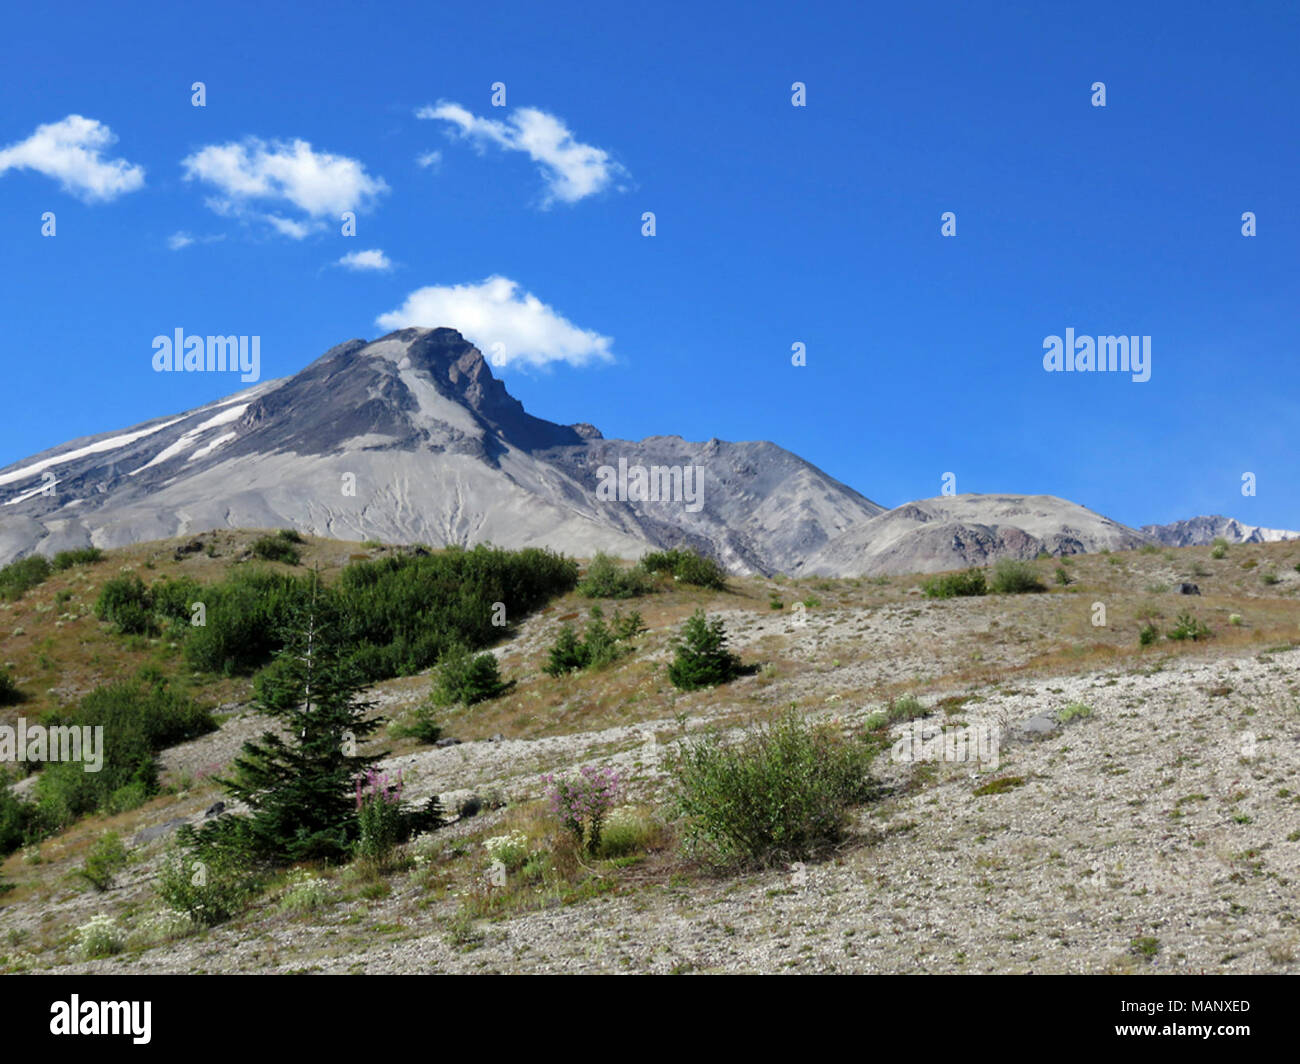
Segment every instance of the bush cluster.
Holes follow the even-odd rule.
[[[640,615],[636,610],[624,615],[616,609],[611,622],[607,623],[599,606],[593,606],[582,638],[569,623],[563,625],[555,642],[550,649],[544,671],[549,675],[558,677],[569,672],[607,665],[630,652],[632,640],[646,629]]]
[[[651,589],[645,568],[639,565],[624,569],[610,556],[602,552],[597,552],[577,588],[586,597],[623,599],[642,595]]]
[[[711,864],[758,866],[806,858],[843,835],[850,807],[869,798],[874,789],[868,771],[873,748],[859,739],[843,739],[827,727],[810,725],[792,711],[775,722],[758,728],[734,744],[712,733],[684,744],[667,760],[677,809],[684,819],[686,843]]]
[[[640,562],[645,571],[652,573],[668,572],[679,582],[715,590],[723,590],[726,585],[726,573],[717,562],[691,549],[674,549],[647,553]]]
[[[28,590],[41,584],[49,575],[52,570],[51,562],[43,555],[35,554],[15,561],[0,569],[0,599],[15,601],[21,598]]]
[[[1002,559],[995,564],[991,588],[995,593],[1010,594],[1039,592],[1044,591],[1045,587],[1030,564],[1009,559]]]
[[[987,590],[985,576],[982,570],[973,568],[964,572],[939,575],[923,581],[922,588],[924,595],[929,598],[943,599],[962,596],[980,596],[986,594]]]

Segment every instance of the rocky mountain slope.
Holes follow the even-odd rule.
[[[1048,495],[986,495],[966,494],[921,500],[901,506],[870,519],[833,538],[795,570],[802,574],[829,575],[866,575],[907,572],[934,572],[988,564],[1000,558],[1033,559],[1041,551],[1061,555],[1136,548],[1149,541],[1143,534],[1068,501]]]
[[[337,539],[551,547],[584,557],[599,550],[634,558],[652,546],[691,545],[711,553],[736,573],[788,570],[835,535],[880,512],[882,508],[772,442],[690,442],[671,435],[636,441],[606,440],[590,425],[563,426],[530,416],[493,375],[479,350],[452,329],[404,329],[372,342],[353,340],[337,346],[292,377],[266,382],[216,403],[118,432],[80,439],[0,470],[0,563],[37,549],[45,553],[92,544],[103,548],[219,528],[284,526]],[[638,467],[676,469],[667,479],[638,480]]]
[[[1210,544],[1218,537],[1230,543],[1253,543],[1278,542],[1300,538],[1300,532],[1267,528],[1244,524],[1234,519],[1218,515],[1197,517],[1161,525],[1143,525],[1141,531],[1168,546],[1178,547]]]

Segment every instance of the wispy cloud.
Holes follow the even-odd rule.
[[[101,153],[119,139],[108,126],[96,120],[73,114],[57,122],[40,125],[30,137],[0,149],[0,175],[11,169],[28,169],[59,180],[62,190],[87,202],[105,202],[144,186],[144,168],[121,158],[106,160]]]
[[[391,271],[392,263],[381,249],[368,249],[370,250],[354,251],[343,256],[337,261],[337,265],[353,271]]]
[[[604,190],[618,177],[626,175],[626,170],[603,149],[577,141],[561,118],[533,108],[518,108],[504,121],[479,117],[457,103],[441,101],[436,105],[423,107],[416,112],[417,118],[446,121],[463,137],[473,140],[479,148],[492,144],[507,150],[524,152],[538,164],[548,189],[542,206],[549,206],[555,201],[573,203]]]
[[[578,327],[509,278],[493,276],[478,284],[424,287],[411,293],[400,308],[377,317],[377,325],[390,331],[411,326],[455,328],[479,347],[494,365],[524,364],[539,365],[560,361],[576,365],[612,360],[612,338]]]
[[[186,180],[197,180],[215,188],[218,193],[205,201],[215,212],[228,216],[259,218],[280,233],[297,240],[325,226],[325,219],[348,210],[362,211],[372,208],[380,195],[390,190],[383,178],[369,175],[361,161],[315,150],[304,140],[268,143],[252,137],[239,142],[205,146],[182,160]],[[304,217],[294,218],[255,209],[253,204],[277,204],[296,208]]]
[[[172,250],[179,250],[195,244],[207,244],[221,241],[225,239],[225,234],[220,234],[197,237],[187,231],[177,231],[168,238],[167,245]]]
[[[442,160],[442,153],[439,151],[430,151],[418,155],[416,161],[420,167],[436,170],[440,168]]]

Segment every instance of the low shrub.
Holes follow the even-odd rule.
[[[1139,633],[1139,639],[1140,645],[1145,646],[1153,644],[1158,638],[1160,633],[1157,627],[1151,623],[1147,623],[1140,628]]]
[[[24,700],[24,696],[18,687],[7,667],[0,666],[0,707],[16,704]]]
[[[692,549],[674,549],[647,553],[640,562],[645,571],[653,573],[669,572],[678,582],[714,590],[723,590],[726,586],[726,572],[717,562]]]
[[[569,623],[564,624],[548,653],[548,660],[542,669],[549,675],[557,677],[566,673],[607,665],[630,653],[633,639],[646,630],[640,614],[634,610],[626,615],[616,610],[611,622],[607,624],[600,606],[593,606],[582,638]]]
[[[578,585],[578,590],[587,597],[624,599],[645,594],[650,588],[645,569],[638,565],[624,570],[611,556],[599,551],[591,561],[583,578]]]
[[[792,712],[772,724],[759,727],[738,742],[729,744],[713,733],[685,743],[667,757],[667,766],[672,782],[674,804],[685,823],[684,839],[691,850],[712,864],[760,866],[810,857],[820,848],[839,839],[847,824],[849,807],[866,800],[874,790],[868,772],[873,748],[858,739],[844,740],[826,726],[813,726]]]
[[[278,903],[281,910],[291,912],[313,911],[329,901],[329,881],[305,868],[298,868],[290,874]]]
[[[107,891],[112,886],[116,876],[128,863],[129,855],[119,835],[111,831],[103,835],[89,851],[81,868],[77,870],[77,874],[99,892]]]
[[[7,601],[17,601],[29,590],[39,585],[47,579],[52,569],[50,562],[44,555],[34,554],[11,563],[0,569],[0,599]]]
[[[983,570],[973,568],[964,572],[939,575],[923,581],[922,588],[924,595],[929,598],[945,599],[953,597],[972,596],[980,596],[987,593],[986,579]]]
[[[254,556],[263,560],[282,563],[290,565],[298,565],[300,561],[300,554],[293,542],[287,539],[281,534],[259,537],[252,545],[251,549]]]
[[[111,579],[105,583],[95,604],[94,613],[98,619],[115,624],[120,634],[153,634],[155,630],[153,618],[153,598],[138,574],[130,573]]]
[[[507,688],[501,679],[497,660],[494,654],[487,652],[475,655],[458,643],[439,661],[431,697],[432,703],[440,707],[459,703],[469,706],[500,696]]]
[[[356,856],[377,870],[383,870],[390,864],[394,850],[404,839],[404,819],[401,807],[402,781],[400,774],[394,779],[372,767],[356,784],[356,803],[359,828],[359,837],[355,845]]]
[[[184,914],[197,924],[207,927],[215,926],[241,913],[262,890],[265,874],[254,862],[233,848],[214,846],[197,847],[179,839],[165,857],[157,881],[158,894],[171,909]]]
[[[76,565],[93,564],[103,560],[104,555],[103,551],[95,547],[89,547],[64,551],[56,553],[52,561],[52,568],[57,571],[63,571]]]
[[[1199,641],[1211,636],[1211,630],[1208,625],[1192,615],[1189,611],[1183,611],[1178,615],[1175,627],[1167,634],[1170,640],[1181,641],[1189,639],[1193,641]]]
[[[1046,589],[1038,578],[1032,566],[1027,563],[1003,558],[995,564],[991,588],[995,593],[1011,594],[1041,592]]]

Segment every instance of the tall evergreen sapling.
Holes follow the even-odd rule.
[[[349,649],[341,637],[339,601],[331,591],[320,587],[317,574],[309,601],[293,610],[282,648],[256,681],[256,699],[263,713],[277,721],[286,737],[267,731],[259,740],[246,742],[235,764],[234,779],[222,780],[231,796],[246,803],[252,811],[239,833],[257,855],[282,864],[315,858],[342,858],[348,854],[359,833],[354,791],[355,780],[384,755],[358,756],[356,744],[379,728],[380,721],[366,717],[373,704],[356,699],[365,682],[361,673],[349,660]]]
[[[674,645],[675,657],[669,668],[670,679],[678,689],[691,690],[727,683],[741,673],[741,662],[739,657],[727,649],[727,639],[722,620],[718,617],[709,622],[702,611],[697,610],[684,625],[681,635]]]

